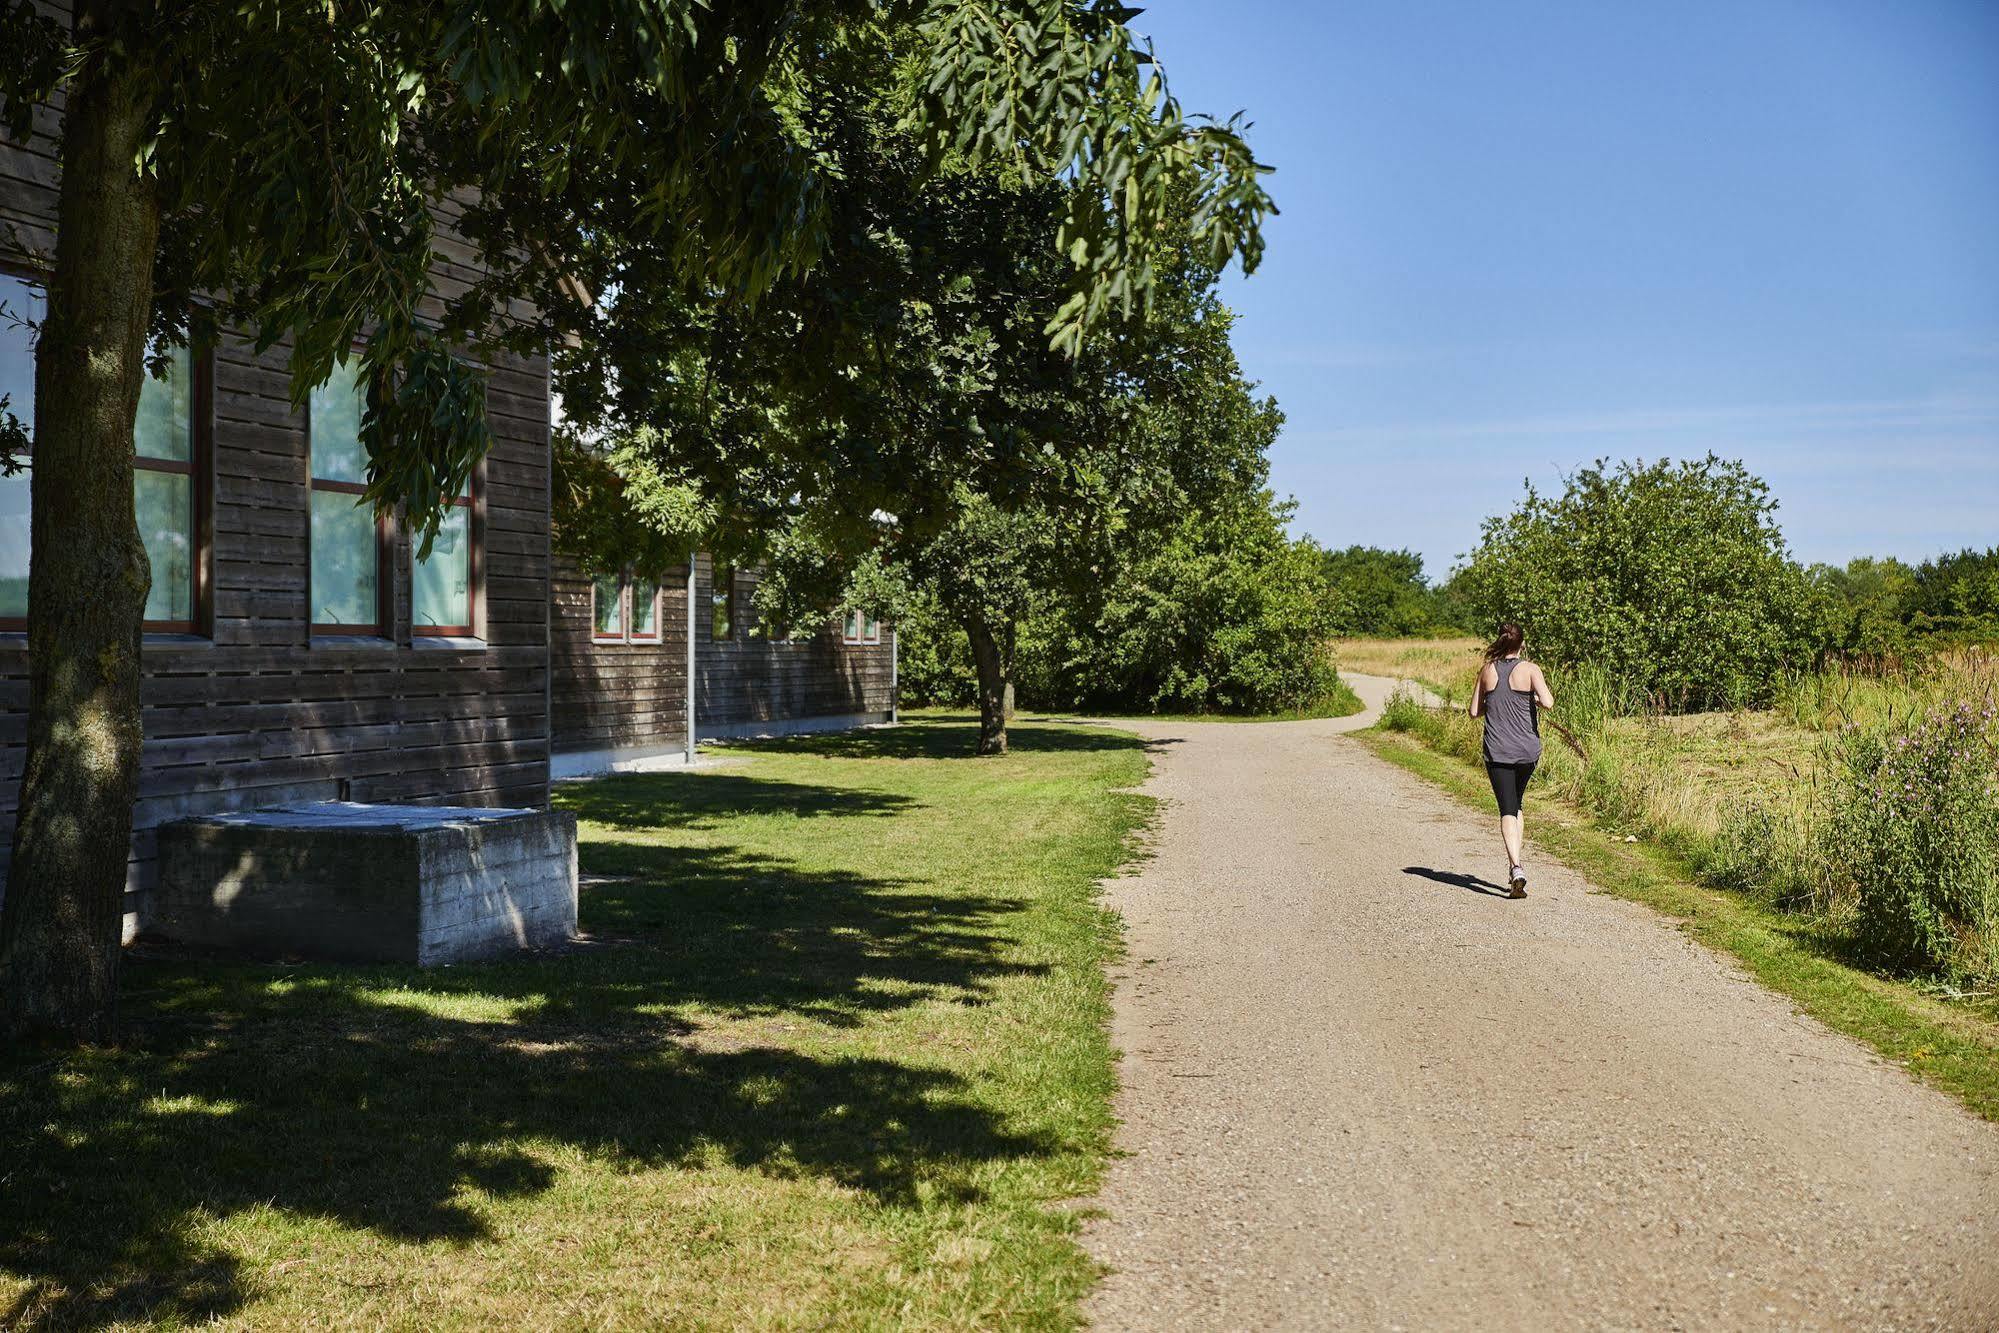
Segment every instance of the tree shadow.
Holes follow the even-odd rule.
[[[975,759],[979,725],[976,713],[929,715],[894,726],[760,740],[733,740],[725,744],[731,750],[801,753],[840,758],[943,759]],[[1089,752],[1148,749],[1148,742],[1136,736],[1092,724],[1037,724],[1008,726],[1008,741],[1011,751],[1023,753]]]
[[[1424,878],[1442,884],[1489,896],[1510,897],[1507,888],[1476,876],[1458,872],[1443,871],[1425,867],[1404,867],[1403,874]]]
[[[919,805],[903,794],[798,783],[713,771],[698,771],[614,776],[562,788],[558,803],[577,812],[580,818],[619,828],[653,828],[669,821],[674,827],[702,829],[715,827],[717,817],[748,812],[785,814],[803,818],[836,817],[888,817]]]
[[[202,1237],[202,1224],[258,1208],[333,1222],[400,1242],[474,1243],[488,1237],[481,1201],[538,1195],[557,1184],[549,1153],[567,1149],[626,1170],[721,1163],[778,1176],[828,1180],[892,1206],[977,1201],[994,1162],[1072,1150],[1058,1135],[1013,1131],[979,1085],[916,1058],[820,1057],[714,1027],[717,1018],[779,1016],[824,1027],[853,1028],[870,1014],[944,997],[977,1005],[997,979],[1043,970],[1008,959],[1018,898],[940,895],[900,879],[816,870],[737,847],[658,847],[628,841],[589,849],[592,868],[628,876],[585,893],[584,929],[602,944],[555,956],[449,968],[257,966],[142,952],[124,969],[124,1045],[44,1059],[16,1050],[0,1057],[0,1265],[30,1283],[0,1327],[87,1326],[119,1321],[199,1322],[240,1311],[254,1294],[235,1257]],[[664,825],[701,819],[712,773],[612,782],[562,796],[586,818]],[[751,782],[726,797],[753,809],[798,810],[795,784]],[[860,800],[823,802],[814,815],[871,817],[891,805]]]

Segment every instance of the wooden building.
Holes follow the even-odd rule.
[[[143,650],[144,745],[128,891],[127,932],[143,927],[150,913],[157,826],[174,818],[314,799],[519,806],[547,804],[553,755],[560,774],[601,771],[687,750],[689,684],[694,684],[696,736],[875,720],[892,714],[893,639],[858,625],[777,643],[751,634],[750,577],[717,580],[705,559],[654,586],[587,580],[553,562],[550,546],[550,399],[546,358],[507,358],[488,366],[492,450],[425,561],[416,560],[407,531],[355,505],[366,471],[357,438],[360,404],[351,376],[338,372],[300,412],[291,406],[284,344],[259,355],[241,340],[226,340],[209,355],[181,358],[167,381],[147,381],[136,432],[135,505],[154,571]],[[27,142],[0,142],[0,388],[23,421],[32,421],[35,323],[55,241],[58,118],[44,108]],[[10,844],[26,736],[29,470],[0,480],[0,876]],[[446,233],[433,279],[444,296],[477,277],[472,251],[449,238],[449,210],[439,211]]]
[[[146,920],[157,824],[178,816],[309,799],[531,806],[547,803],[549,776],[549,393],[545,358],[507,359],[489,366],[488,410],[495,446],[425,562],[414,559],[408,532],[354,504],[366,471],[356,437],[361,407],[351,376],[336,375],[301,412],[291,407],[285,345],[259,355],[237,339],[196,360],[183,353],[168,382],[148,380],[138,416],[135,503],[154,570],[143,651],[144,747],[129,890],[128,930]],[[14,318],[0,318],[0,388],[23,420],[32,420],[34,327],[55,238],[58,119],[44,110],[26,143],[0,142],[0,301]],[[25,746],[29,471],[0,480],[0,865],[10,839]],[[448,240],[433,280],[444,294],[476,277],[469,250]]]
[[[720,568],[705,555],[696,557],[691,581],[685,564],[649,579],[636,571],[588,578],[566,558],[557,557],[551,627],[554,773],[558,778],[667,766],[690,758],[690,683],[692,736],[700,740],[846,728],[893,720],[895,713],[895,646],[893,629],[856,614],[794,634],[766,634],[754,612],[755,571]]]

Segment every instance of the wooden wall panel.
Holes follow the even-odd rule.
[[[772,640],[754,631],[754,573],[738,574],[736,633],[725,642],[711,636],[712,562],[703,554],[696,561],[695,635],[698,690],[697,727],[703,730],[870,714],[886,719],[893,709],[893,640],[886,628],[881,645],[843,645],[839,625],[830,621],[809,638]],[[666,574],[662,613],[664,641],[657,645],[593,643],[591,586],[571,561],[557,557],[552,621],[552,716],[555,752],[568,754],[624,747],[677,747],[685,744],[686,602],[684,566]]]
[[[734,634],[725,642],[712,637],[713,563],[705,554],[697,559],[696,621],[697,725],[701,728],[728,728],[815,718],[874,714],[886,720],[892,710],[893,632],[884,625],[880,645],[843,644],[840,625],[830,620],[808,638],[772,638],[760,633],[754,608],[755,571],[737,572]]]
[[[592,583],[571,559],[556,557],[551,615],[551,716],[554,752],[571,754],[621,748],[684,746],[686,738],[686,572],[684,566],[662,574],[661,641],[656,644],[600,643],[593,641]]]

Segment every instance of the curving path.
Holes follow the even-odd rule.
[[[1645,909],[1597,894],[1565,867],[1530,859],[1531,898],[1513,903],[1454,878],[1502,871],[1493,823],[1339,737],[1361,719],[1260,725],[1125,723],[1159,744],[1151,790],[1168,802],[1153,861],[1107,889],[1129,926],[1113,1031],[1123,1057],[1120,1148],[1086,1243],[1111,1270],[1088,1311],[1103,1328],[1559,1329],[1564,1328],[1999,1328],[1999,1131],[1791,1008]],[[1352,680],[1376,708],[1391,682]]]

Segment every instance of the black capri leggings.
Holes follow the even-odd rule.
[[[1520,816],[1524,793],[1536,767],[1534,762],[1510,764],[1488,762],[1486,768],[1501,816]]]

